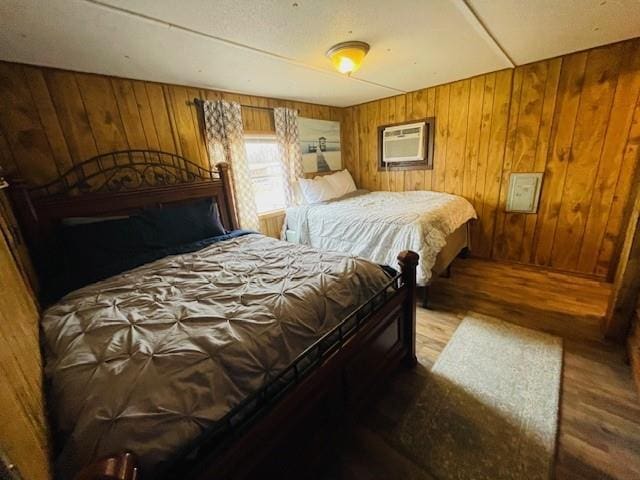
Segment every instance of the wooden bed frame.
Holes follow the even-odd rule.
[[[390,278],[387,285],[299,356],[285,371],[230,412],[210,429],[194,444],[177,453],[175,461],[167,466],[164,478],[216,479],[249,478],[259,472],[263,479],[277,455],[299,445],[327,414],[349,418],[366,402],[367,394],[384,376],[401,365],[412,366],[416,364],[415,345],[416,285],[417,253],[406,251],[398,256],[402,272]],[[131,213],[152,206],[161,206],[205,198],[216,199],[223,225],[229,230],[238,228],[228,164],[219,164],[217,173],[205,169],[175,154],[144,150],[130,150],[110,153],[87,160],[47,185],[30,189],[23,183],[12,180],[10,194],[14,208],[28,245],[35,258],[46,254],[46,246],[56,224],[64,217],[109,216]],[[92,463],[77,476],[77,480],[117,479],[122,480],[141,479],[144,473],[137,470],[135,452],[128,452],[125,444],[121,451]]]

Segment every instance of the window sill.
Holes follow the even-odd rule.
[[[285,209],[277,209],[279,210],[274,210],[261,213],[257,216],[261,219],[267,219],[282,216],[286,215],[285,214]]]

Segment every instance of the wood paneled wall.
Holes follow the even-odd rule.
[[[479,257],[513,261],[610,278],[615,270],[620,238],[628,211],[632,177],[637,164],[640,139],[640,107],[637,100],[640,87],[640,38],[536,63],[351,107],[345,110],[343,156],[346,167],[353,172],[357,184],[363,188],[401,190],[426,189],[461,194],[473,203],[480,217],[472,232],[473,254]],[[376,129],[379,125],[425,117],[436,116],[434,170],[380,173],[376,168],[377,143]],[[510,172],[545,172],[538,213],[532,215],[504,213]]]
[[[12,220],[6,206],[2,191],[0,194],[0,448],[18,468],[24,479],[45,480],[50,478],[47,428],[44,413],[44,403],[42,389],[42,367],[40,355],[38,328],[38,312],[31,293],[12,251],[11,245],[13,241],[9,225]]]
[[[640,172],[636,171],[633,181],[634,196],[630,201],[631,205],[629,219],[625,228],[619,259],[619,264],[614,278],[612,291],[603,330],[606,336],[615,340],[622,341],[629,333],[634,309],[638,304],[640,288]]]
[[[463,195],[473,203],[480,217],[472,232],[473,254],[479,257],[513,261],[612,278],[620,248],[621,233],[627,220],[631,181],[637,163],[640,128],[638,93],[640,86],[640,43],[637,39],[574,54],[343,109],[236,94],[0,62],[0,162],[36,185],[47,182],[74,164],[99,153],[128,148],[153,148],[177,153],[206,166],[208,161],[195,107],[186,103],[194,97],[234,99],[246,105],[271,107],[285,105],[299,109],[301,115],[314,118],[342,120],[343,160],[361,188],[396,190],[430,189]],[[436,116],[434,170],[378,173],[376,165],[378,125],[426,117]],[[545,172],[539,211],[535,215],[507,214],[504,209],[510,172]],[[266,110],[244,108],[244,123],[247,132],[273,132],[273,116]],[[266,219],[262,228],[275,231],[274,219]]]
[[[281,211],[278,211],[265,214],[260,216],[260,231],[264,234],[271,237],[280,239],[282,228],[285,218],[285,213]]]
[[[158,149],[179,154],[203,166],[208,167],[208,154],[199,124],[197,108],[187,103],[195,97],[212,100],[222,98],[255,107],[285,106],[298,109],[300,116],[329,120],[341,120],[342,109],[326,106],[133,80],[10,63],[0,62],[0,163],[11,172],[16,172],[32,184],[43,184],[55,178],[75,164],[98,154],[127,149]],[[251,133],[274,133],[273,113],[264,109],[243,107],[244,130]]]

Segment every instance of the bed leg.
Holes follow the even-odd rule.
[[[407,294],[403,310],[403,341],[406,351],[404,360],[404,364],[409,367],[413,367],[417,364],[416,349],[416,311],[417,295],[416,270],[419,259],[419,255],[411,251],[404,251],[399,254],[398,259],[401,270],[403,287],[407,289]]]
[[[426,285],[424,288],[423,296],[422,301],[422,307],[425,308],[429,308],[429,296],[430,286]]]
[[[449,264],[446,268],[445,270],[440,276],[444,278],[450,278],[451,276],[451,264]]]
[[[124,452],[122,453],[102,458],[87,466],[73,478],[75,480],[142,480],[139,474],[137,457],[132,452]]]

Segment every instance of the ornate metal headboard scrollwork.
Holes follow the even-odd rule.
[[[9,190],[14,209],[29,247],[33,253],[42,248],[56,223],[68,217],[107,216],[132,213],[154,206],[161,206],[205,198],[215,198],[223,224],[228,230],[237,229],[238,225],[231,185],[231,178],[228,163],[217,164],[217,171],[206,169],[176,154],[152,150],[124,150],[100,155],[79,163],[53,181],[41,186],[31,187],[18,179],[11,179]]]
[[[211,181],[220,177],[218,173],[202,167],[176,154],[162,151],[142,150],[127,150],[108,153],[93,157],[76,165],[55,180],[47,184],[30,189],[30,194],[35,197],[63,194],[114,192],[144,188],[197,182],[202,181]]]

